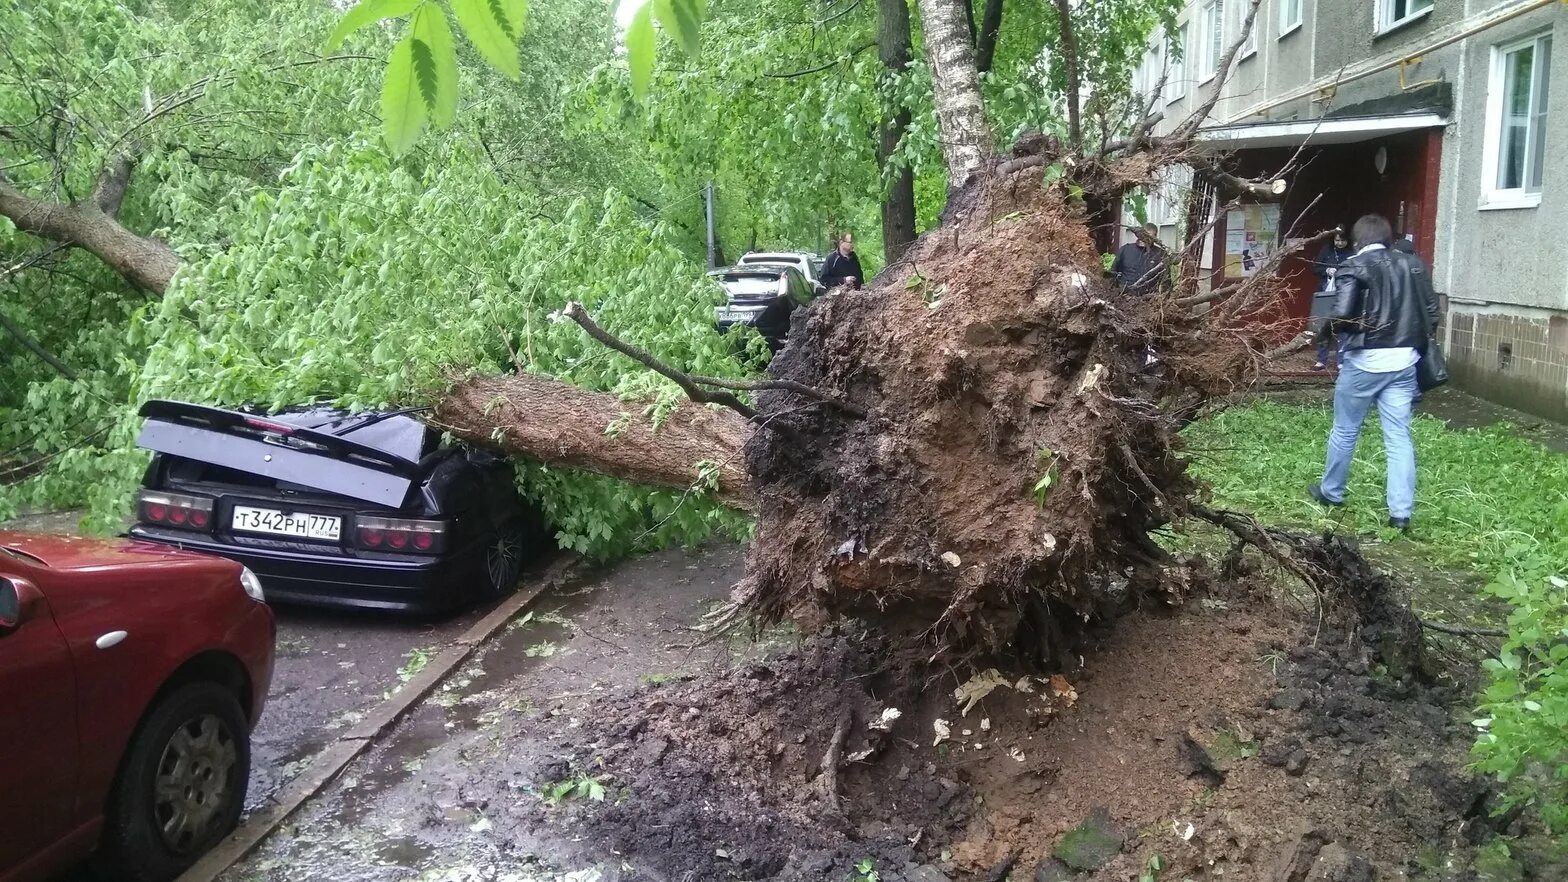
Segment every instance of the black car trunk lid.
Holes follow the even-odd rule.
[[[332,412],[312,411],[268,417],[179,402],[153,400],[140,409],[146,420],[136,444],[152,451],[217,467],[229,477],[219,483],[237,484],[235,490],[265,498],[277,498],[268,488],[288,492],[291,485],[303,490],[344,497],[390,508],[402,507],[422,473],[418,459],[429,445],[424,426],[404,414],[376,414],[354,418]],[[256,476],[264,481],[247,481],[244,476]]]

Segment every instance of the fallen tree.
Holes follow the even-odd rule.
[[[1270,178],[1242,181],[1196,147],[1194,136],[1219,95],[1221,77],[1195,111],[1163,137],[1151,136],[1145,113],[1125,140],[1092,149],[1081,145],[1076,72],[1069,72],[1070,138],[1026,137],[1006,156],[977,160],[962,144],[947,144],[953,190],[940,226],[926,233],[863,290],[841,290],[797,312],[786,348],[774,359],[751,407],[729,397],[730,412],[685,406],[660,428],[605,430],[636,408],[607,395],[582,392],[529,376],[469,378],[436,407],[435,420],[462,437],[535,459],[666,486],[692,486],[717,463],[716,492],[756,512],[757,532],[730,614],[766,624],[786,617],[813,628],[844,615],[875,617],[925,644],[974,651],[1019,649],[1047,663],[1064,651],[1066,630],[1147,596],[1181,594],[1186,572],[1150,538],[1151,532],[1194,513],[1253,542],[1322,591],[1347,567],[1326,565],[1310,543],[1274,541],[1242,519],[1210,512],[1194,502],[1200,488],[1187,474],[1178,431],[1204,403],[1252,384],[1270,357],[1296,350],[1259,319],[1281,293],[1278,270],[1292,249],[1280,249],[1244,282],[1203,290],[1194,260],[1214,221],[1195,206],[1176,277],[1148,297],[1121,291],[1105,280],[1090,231],[1129,188],[1149,183],[1160,169],[1183,162],[1227,201],[1281,192],[1289,166]],[[575,303],[565,313],[599,339],[674,379],[698,402],[717,401],[712,384],[685,375],[616,339]],[[969,55],[941,46],[946,104],[967,108]],[[944,120],[944,133],[975,146],[974,125]],[[1256,3],[1220,67],[1227,71],[1256,12]]]

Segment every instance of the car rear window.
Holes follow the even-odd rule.
[[[181,483],[199,484],[213,484],[226,486],[284,490],[306,493],[321,492],[305,486],[227,467],[171,455],[165,457],[167,478]]]
[[[775,274],[726,274],[720,278],[723,286],[732,297],[757,297],[776,296],[779,291],[779,275]]]

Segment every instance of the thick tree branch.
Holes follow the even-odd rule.
[[[1208,117],[1221,96],[1224,87],[1228,82],[1236,56],[1250,35],[1261,0],[1250,0],[1248,10],[1239,32],[1220,60],[1218,69],[1208,92],[1199,106],[1171,132],[1169,140],[1179,143],[1190,141]]]
[[[163,241],[133,233],[101,208],[97,198],[64,204],[38,199],[25,194],[0,175],[0,215],[8,218],[21,230],[59,243],[77,246],[97,256],[132,284],[155,293],[163,294],[181,262],[177,254]],[[123,197],[123,184],[115,184],[116,175],[106,185],[101,181],[96,195],[115,208]],[[113,170],[121,168],[118,160]]]
[[[120,153],[105,167],[96,184],[93,195],[93,201],[103,213],[112,218],[117,218],[129,185],[131,174],[135,164],[135,158],[129,153]]]
[[[982,74],[989,72],[993,63],[1000,28],[1002,21],[1004,5],[1003,0],[986,0],[982,15],[975,38],[976,70]]]
[[[580,304],[575,301],[567,304],[562,314],[576,322],[595,340],[627,356],[676,383],[692,401],[699,403],[716,403],[732,409],[750,421],[757,419],[757,412],[734,396],[724,392],[714,393],[705,390],[689,376],[665,364],[647,351],[621,340],[597,325]]]

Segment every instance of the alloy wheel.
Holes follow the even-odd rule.
[[[204,714],[190,720],[175,730],[163,752],[154,781],[154,820],[165,846],[174,854],[189,854],[205,845],[234,797],[231,778],[238,757],[234,735],[217,715]]]
[[[487,551],[486,564],[492,587],[499,592],[505,592],[512,588],[518,574],[523,552],[521,540],[513,533],[499,535]]]

